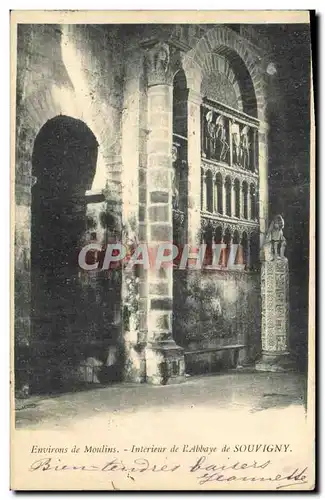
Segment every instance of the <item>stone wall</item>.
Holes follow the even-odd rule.
[[[184,347],[186,351],[205,348],[238,344],[242,344],[247,347],[240,352],[239,363],[244,364],[249,364],[255,361],[261,351],[260,338],[261,313],[260,308],[260,278],[259,273],[212,270],[196,271],[183,271],[177,270],[174,274],[178,277],[174,282],[174,321],[173,326],[175,339],[178,344]],[[204,365],[207,361],[207,356],[197,360],[198,366],[187,366],[188,371],[204,371]]]
[[[15,263],[15,302],[16,388],[28,387],[31,375],[39,371],[38,379],[47,377],[43,364],[29,374],[28,365],[32,354],[31,345],[38,338],[31,325],[31,233],[32,215],[31,210],[33,190],[37,189],[38,183],[32,163],[35,140],[44,124],[56,117],[65,116],[83,122],[94,135],[98,144],[96,168],[85,202],[85,224],[79,240],[80,246],[94,237],[101,244],[113,231],[113,237],[121,226],[121,171],[120,148],[120,118],[122,95],[122,47],[115,28],[105,30],[100,26],[68,25],[18,25],[16,142],[16,171],[15,184],[16,188]],[[83,290],[84,300],[78,306],[87,317],[85,310],[91,298],[101,295],[99,301],[93,300],[91,317],[102,324],[100,330],[108,339],[112,336],[118,337],[117,333],[111,334],[112,317],[106,322],[93,308],[104,310],[111,307],[112,286],[96,276],[81,277],[76,268],[78,285]],[[84,325],[84,333],[78,341],[82,357],[95,356],[95,352],[89,352],[85,348],[86,340],[96,341],[92,334],[98,328],[89,317],[88,326]],[[34,354],[38,362],[43,350],[46,366],[58,364],[53,351],[37,344]],[[107,212],[112,214],[115,227],[107,227]],[[117,312],[112,323],[119,320]]]

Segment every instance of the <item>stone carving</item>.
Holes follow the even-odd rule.
[[[270,371],[282,371],[290,369],[291,365],[289,350],[289,291],[288,287],[289,277],[288,260],[285,258],[276,258],[272,260],[266,260],[262,265],[261,285],[262,303],[262,359],[256,366],[257,370]],[[272,234],[276,242],[281,240],[280,218],[277,215],[276,222],[273,226]]]
[[[173,54],[168,44],[163,42],[159,42],[147,51],[147,56],[146,60],[147,64],[147,70],[148,84],[149,86],[161,84],[172,84],[173,76],[174,72],[172,66],[171,61]]]
[[[270,225],[269,229],[266,235],[264,246],[264,257],[265,261],[271,261],[277,259],[286,259],[284,255],[286,244],[286,240],[283,234],[284,221],[281,215],[276,215]]]
[[[211,110],[207,112],[206,117],[206,122],[205,147],[205,151],[208,157],[208,158],[215,157],[216,145],[216,124],[213,120],[213,113]]]
[[[223,162],[227,161],[227,154],[229,150],[229,145],[227,141],[226,118],[222,115],[217,115],[216,119],[213,117],[215,116],[212,110],[209,110],[205,116],[206,122],[205,126],[204,149],[205,155],[210,159],[215,159]]]
[[[226,161],[228,150],[229,152],[229,145],[226,139],[227,133],[226,131],[225,118],[221,115],[220,114],[216,120],[216,138],[218,149],[218,153],[219,158],[217,158],[221,161]]]
[[[239,124],[233,122],[231,128],[232,137],[233,151],[233,164],[239,166],[241,163],[241,157],[240,136]]]
[[[250,153],[249,132],[250,128],[246,125],[247,126],[244,126],[241,132],[240,139],[241,160],[240,162],[244,169],[248,169],[250,166]]]

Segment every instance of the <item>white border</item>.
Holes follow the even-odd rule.
[[[187,9],[196,10],[198,6],[202,10],[211,10],[224,7],[231,10],[279,9],[303,9],[314,8],[320,16],[325,11],[323,0],[314,1],[312,7],[301,0],[290,1],[280,0],[272,0],[272,2],[264,2],[247,0],[245,3],[233,0],[228,0],[224,5],[217,5],[215,1],[202,0],[198,2],[167,0],[153,2],[148,0],[140,0],[136,3],[129,0],[119,0],[116,4],[103,1],[93,0],[89,2],[82,0],[49,0],[45,3],[39,0],[27,3],[23,0],[16,0],[11,2],[3,1],[0,8],[0,45],[2,53],[1,62],[4,74],[1,80],[0,107],[2,111],[1,132],[2,151],[4,155],[2,163],[1,190],[0,202],[1,206],[1,228],[2,240],[0,261],[2,265],[0,283],[1,305],[2,355],[0,366],[0,382],[2,401],[1,409],[0,484],[1,498],[7,498],[13,493],[9,491],[9,331],[9,266],[10,258],[8,250],[10,245],[10,235],[9,212],[10,200],[9,167],[10,163],[9,154],[10,150],[9,143],[9,115],[10,90],[9,75],[9,10],[41,10],[45,4],[47,9],[59,10],[61,9],[68,10],[107,10],[107,7],[123,10],[138,10]],[[320,21],[319,30],[320,43],[319,50],[319,82],[320,88],[316,90],[319,97],[322,87],[322,67],[324,48],[324,39],[321,35],[322,29]],[[325,193],[325,175],[319,175],[317,180],[321,182],[320,193]],[[324,116],[324,98],[321,106],[318,110],[319,117]],[[320,467],[319,476],[324,478],[325,460]],[[320,221],[325,221],[324,204],[320,212]],[[323,129],[319,138],[322,145],[325,141],[325,133]],[[322,376],[318,383],[321,387],[325,387],[323,370]],[[320,452],[324,450],[324,440],[319,444]],[[319,172],[321,169],[321,158],[318,158]],[[318,360],[322,359],[324,343]],[[60,498],[65,498],[68,494],[60,494]],[[324,243],[324,232],[320,244]],[[323,304],[320,304],[320,310],[324,310]],[[79,493],[73,496],[83,498]],[[29,494],[30,499],[36,494]],[[322,278],[319,284],[323,284]],[[223,495],[219,491],[217,495]],[[325,277],[323,272],[321,278]],[[58,497],[59,493],[53,496]],[[291,497],[296,495],[291,493]]]

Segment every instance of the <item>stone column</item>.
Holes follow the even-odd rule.
[[[264,122],[260,122],[260,127],[258,133],[258,142],[257,146],[258,150],[258,162],[259,184],[259,213],[260,235],[261,235],[260,242],[261,250],[264,243],[264,236],[266,233],[268,225],[268,125]]]
[[[201,186],[201,128],[200,124],[201,118],[201,96],[191,88],[188,93],[188,108],[187,119],[188,141],[188,175],[187,184],[188,194],[187,217],[187,243],[194,248],[200,244],[201,218],[200,212]],[[203,210],[206,210],[207,204],[207,197],[205,177],[204,175],[203,184]]]
[[[124,91],[121,152],[122,158],[122,221],[123,225],[122,240],[123,245],[128,249],[137,243],[146,241],[146,173],[147,169],[146,152],[146,95],[142,84],[143,78],[143,54],[137,49],[126,52]],[[146,329],[147,305],[146,270],[141,266],[129,269],[124,265],[122,279],[122,309],[123,315],[122,330],[125,361],[124,372],[124,381],[141,382],[145,380],[145,363],[144,340],[147,335]]]
[[[212,178],[211,195],[211,209],[212,207],[211,213],[215,212],[214,211],[215,201],[215,191],[214,187],[215,183],[214,182],[214,177],[212,173]]]
[[[232,136],[232,120],[229,120],[228,125],[229,123],[229,133],[228,137],[229,143],[229,150],[230,166],[232,166],[233,162],[233,153]]]
[[[260,361],[256,364],[256,369],[262,371],[286,371],[292,368],[292,363],[290,358],[289,347],[289,274],[288,261],[286,257],[277,254],[277,250],[272,255],[272,250],[265,252],[266,246],[271,244],[267,243],[264,247],[264,256],[267,259],[262,263],[261,276],[262,312],[262,332],[261,336],[262,344],[262,356]]]
[[[172,88],[174,70],[172,61],[173,55],[169,45],[165,43],[158,43],[147,51],[146,63],[148,88],[147,93],[148,125],[147,152],[147,209],[148,213],[147,230],[147,244],[151,254],[155,256],[160,244],[172,243],[173,236],[172,209],[172,133],[173,86]],[[185,370],[183,349],[177,346],[172,335],[173,285],[173,269],[171,264],[164,268],[156,268],[151,261],[147,276],[147,304],[148,318],[147,323],[148,329],[146,351],[146,381],[153,384],[166,384],[183,379]]]
[[[252,216],[251,211],[251,190],[250,185],[248,185],[247,200],[247,219],[250,220],[251,220]]]
[[[214,175],[213,182],[214,200],[214,213],[218,213],[218,207],[219,203],[218,196],[218,186],[216,181],[216,177]]]
[[[244,210],[245,204],[245,196],[244,187],[243,183],[241,183],[240,190],[240,197],[241,201],[240,208],[241,218],[245,219],[245,208]]]
[[[226,198],[227,200],[226,193],[226,181],[224,178],[222,181],[222,214],[225,215],[227,214],[227,209]]]

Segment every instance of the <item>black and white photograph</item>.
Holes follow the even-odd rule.
[[[315,485],[314,373],[313,260],[314,224],[313,186],[315,143],[310,16],[309,11],[272,11],[230,14],[213,11],[195,21],[195,11],[158,14],[137,12],[124,17],[113,12],[13,11],[11,15],[12,112],[12,280],[13,308],[11,380],[12,386],[12,489],[161,490],[312,490]]]

